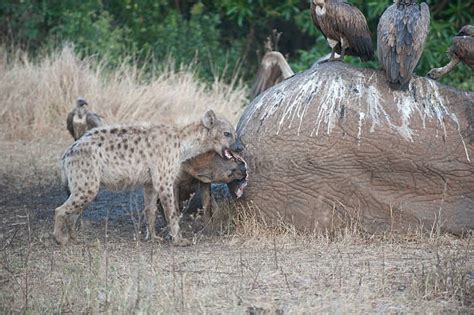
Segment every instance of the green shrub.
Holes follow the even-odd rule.
[[[127,31],[119,27],[112,27],[113,20],[110,14],[106,11],[89,10],[91,11],[68,11],[64,12],[60,23],[51,29],[49,37],[49,42],[54,46],[63,41],[73,42],[76,49],[84,55],[89,55],[96,54],[107,58],[113,63],[119,60],[119,58],[127,53]]]
[[[107,57],[111,64],[118,64],[124,56],[132,56],[146,68],[159,66],[160,62],[170,56],[179,64],[188,64],[194,62],[199,75],[206,80],[211,80],[217,72],[229,80],[234,77],[235,67],[242,61],[241,75],[250,84],[256,72],[259,60],[258,55],[262,55],[265,38],[275,29],[283,33],[279,45],[279,50],[289,57],[290,64],[298,71],[307,69],[319,58],[329,52],[329,48],[323,36],[313,24],[309,10],[309,0],[278,0],[272,1],[250,0],[225,0],[221,1],[207,0],[119,0],[111,1],[93,0],[73,1],[51,0],[13,0],[0,2],[0,38],[4,44],[22,47],[34,53],[45,46],[54,47],[64,41],[73,41],[77,50],[85,54],[97,54]],[[425,75],[429,69],[445,65],[449,61],[446,52],[452,38],[464,24],[472,23],[473,1],[446,1],[424,0],[430,5],[431,17],[430,32],[422,58],[416,70],[418,75]],[[367,19],[375,46],[377,25],[382,12],[394,2],[390,0],[348,0],[362,10]],[[462,65],[443,78],[442,82],[467,90],[474,90],[471,70]],[[377,61],[362,64],[359,59],[349,57],[346,61],[364,67],[381,68]]]

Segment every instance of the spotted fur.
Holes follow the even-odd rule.
[[[74,224],[76,218],[95,197],[101,185],[113,190],[121,190],[137,186],[145,186],[145,212],[149,212],[150,207],[156,207],[157,199],[161,201],[170,230],[170,234],[175,244],[183,243],[179,231],[179,219],[178,204],[179,196],[178,181],[182,163],[202,153],[214,151],[224,158],[226,150],[237,150],[236,135],[234,127],[225,119],[217,118],[213,111],[208,111],[200,122],[193,123],[181,128],[166,125],[134,126],[113,126],[96,128],[88,132],[65,151],[62,160],[62,176],[63,182],[71,192],[66,202],[55,210],[54,236],[61,245],[67,243],[70,238],[76,238]],[[154,226],[155,222],[150,220],[147,227],[152,237],[156,237]]]

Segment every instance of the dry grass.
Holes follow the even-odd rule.
[[[130,238],[105,237],[107,225],[103,224],[97,232],[96,240],[60,248],[44,241],[35,229],[29,235],[26,215],[24,221],[25,239],[19,244],[2,249],[0,275],[1,284],[0,303],[2,312],[65,313],[228,313],[253,312],[257,314],[308,313],[421,313],[473,312],[473,249],[470,242],[443,235],[432,238],[408,241],[403,239],[389,239],[343,234],[337,239],[320,236],[276,232],[257,225],[244,226],[247,222],[240,222],[237,230],[252,231],[252,235],[235,233],[231,235],[201,239],[196,245],[186,248],[174,248],[167,245],[147,242],[136,242]]]
[[[83,227],[79,234],[81,243],[60,248],[50,239],[53,223],[53,209],[63,201],[57,177],[57,159],[70,141],[64,127],[64,116],[77,94],[88,98],[93,108],[106,116],[109,121],[159,120],[169,116],[183,121],[198,111],[203,111],[209,103],[219,112],[236,113],[242,104],[244,91],[218,83],[208,89],[194,80],[189,72],[166,72],[149,81],[143,81],[137,69],[108,72],[95,62],[78,60],[68,48],[35,64],[16,56],[9,65],[0,57],[0,97],[2,105],[0,123],[5,138],[16,140],[0,141],[0,313],[207,313],[271,314],[298,313],[474,313],[474,247],[470,238],[458,238],[443,234],[436,229],[430,234],[415,233],[409,237],[392,235],[378,236],[365,234],[355,225],[328,233],[312,234],[298,232],[291,226],[282,224],[277,228],[269,227],[259,215],[259,210],[252,205],[239,209],[231,205],[223,205],[213,226],[221,234],[210,236],[196,235],[197,245],[185,248],[175,248],[163,243],[136,241],[136,227],[127,213],[124,221],[109,219],[107,215]],[[59,141],[42,136],[49,133],[61,137]],[[130,200],[126,206],[133,211],[137,202]]]
[[[89,101],[91,109],[104,116],[107,123],[152,122],[169,122],[184,123],[198,119],[207,109],[212,109],[236,123],[246,99],[246,91],[237,80],[230,85],[222,83],[218,77],[209,87],[195,79],[192,69],[186,68],[175,71],[172,65],[150,76],[137,67],[125,62],[118,69],[108,70],[106,64],[93,58],[80,60],[74,53],[71,47],[67,46],[57,53],[40,58],[37,62],[31,61],[27,55],[20,53],[9,55],[0,48],[0,126],[4,139],[30,139],[40,136],[50,135],[67,137],[65,126],[66,115],[72,108],[75,99],[80,95]]]

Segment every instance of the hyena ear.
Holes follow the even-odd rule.
[[[202,120],[203,125],[208,129],[209,129],[213,128],[215,124],[217,119],[215,114],[213,110],[210,110],[206,112]]]

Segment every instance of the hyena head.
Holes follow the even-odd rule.
[[[184,162],[183,165],[184,170],[190,175],[202,182],[207,183],[229,183],[235,180],[239,180],[244,179],[247,175],[247,170],[246,165],[242,158],[235,153],[233,153],[233,159],[225,159],[221,157],[213,151],[209,151],[192,158]]]
[[[206,141],[213,147],[215,152],[221,156],[226,158],[231,159],[232,155],[230,151],[234,151],[239,152],[243,149],[239,141],[237,141],[237,137],[235,129],[230,122],[223,118],[217,118],[215,114],[212,110],[208,110],[202,119],[202,124],[207,130],[207,137]]]

